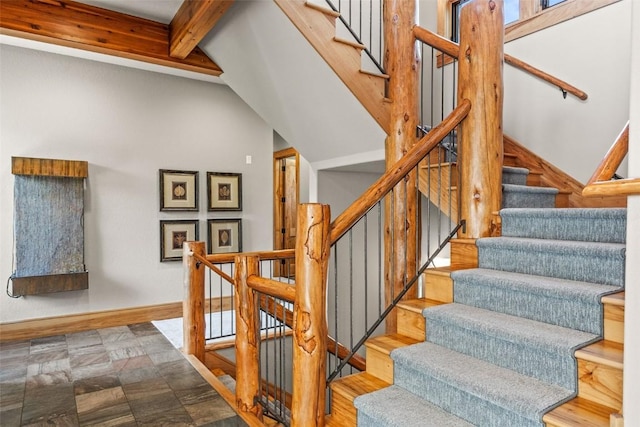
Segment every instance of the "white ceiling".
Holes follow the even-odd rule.
[[[79,2],[123,13],[167,24],[168,25],[184,0],[79,0]]]

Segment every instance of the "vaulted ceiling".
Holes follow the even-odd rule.
[[[168,0],[150,1],[110,0],[90,0],[83,2],[63,0],[1,0],[0,5],[0,34],[110,55],[218,77],[223,71],[197,45],[231,6],[234,0]]]

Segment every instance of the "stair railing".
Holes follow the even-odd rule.
[[[514,67],[530,74],[557,87],[561,90],[563,97],[566,98],[567,94],[571,94],[582,100],[586,100],[588,96],[585,92],[568,83],[525,62],[508,54],[504,54],[504,62]],[[451,41],[420,26],[415,26],[413,30],[415,37],[419,40],[444,52],[447,56],[441,55],[439,58],[440,65],[446,64],[453,58],[458,58],[459,44]]]
[[[640,194],[640,178],[615,179],[617,170],[628,153],[629,139],[629,123],[628,121],[612,145],[588,182],[581,194],[586,197],[597,197],[623,195],[627,196]]]
[[[365,47],[364,52],[380,72],[385,75],[385,71],[382,65],[382,61],[384,49],[383,26],[383,0],[369,0],[364,2],[360,0],[337,0],[337,5],[335,4],[336,0],[326,0],[326,2],[333,11],[341,14],[337,17],[346,28],[357,43]]]

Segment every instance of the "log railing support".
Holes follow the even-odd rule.
[[[502,126],[503,96],[503,45],[504,35],[503,0],[474,0],[461,7],[460,18],[459,81],[458,100],[471,99],[472,107],[465,121],[461,123],[459,134],[458,163],[460,170],[460,218],[466,221],[466,226],[459,232],[459,237],[476,238],[490,236],[492,228],[492,214],[500,209],[502,196],[503,133]]]
[[[417,142],[416,129],[418,124],[419,104],[419,58],[412,29],[416,22],[416,0],[385,0],[383,6],[385,58],[385,69],[389,77],[388,96],[391,100],[390,126],[385,146],[386,165],[389,170]],[[404,286],[407,278],[415,275],[417,267],[417,240],[418,226],[416,222],[418,205],[416,173],[412,172],[395,187],[392,197],[387,198],[385,205],[385,253],[390,255],[386,257],[385,276],[385,300],[388,305]],[[395,310],[385,318],[387,333],[394,333],[397,328],[397,315]],[[415,298],[417,294],[417,286],[406,294],[406,298]]]
[[[295,268],[296,286],[296,294],[294,306],[293,387],[292,414],[292,426],[315,426],[320,427],[324,426],[326,374],[326,358],[328,329],[326,315],[326,298],[328,262],[330,250],[329,230],[330,224],[330,209],[328,205],[312,204],[304,204],[298,207],[296,247],[296,264]]]
[[[202,362],[204,362],[205,350],[205,331],[204,302],[205,266],[199,263],[192,254],[206,255],[205,242],[184,242],[183,247],[184,294],[183,303],[183,352],[188,355],[193,355]]]
[[[237,255],[235,261],[235,283],[236,337],[235,341],[236,347],[236,402],[238,411],[252,413],[260,418],[262,414],[262,408],[258,402],[260,390],[259,362],[259,347],[258,336],[260,328],[258,313],[258,301],[254,291],[248,285],[247,281],[248,277],[259,273],[259,258],[253,256]]]

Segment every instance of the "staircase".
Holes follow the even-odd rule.
[[[622,403],[622,337],[624,309],[624,243],[626,228],[626,210],[617,208],[587,209],[553,208],[564,200],[556,189],[525,185],[540,182],[539,176],[530,177],[527,169],[506,166],[503,171],[503,205],[499,219],[502,229],[501,237],[477,239],[473,249],[478,254],[478,266],[455,271],[445,268],[426,270],[424,299],[401,302],[398,315],[398,333],[374,338],[367,341],[367,371],[332,382],[332,412],[328,425],[399,426],[465,426],[470,425],[503,426],[609,426],[609,416],[620,411]],[[452,242],[452,264],[455,268],[456,245],[467,247],[469,242]],[[440,167],[453,168],[455,162]]]

